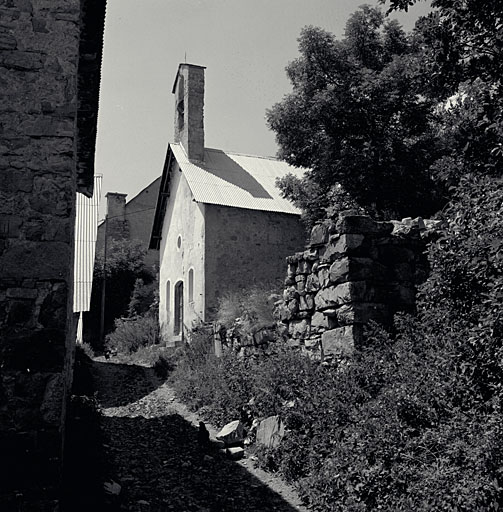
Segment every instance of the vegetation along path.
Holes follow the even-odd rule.
[[[120,484],[120,491],[114,499],[118,509],[150,512],[171,511],[183,512],[188,511],[228,512],[267,511],[292,512],[305,510],[293,490],[279,479],[255,467],[251,459],[245,458],[239,461],[231,461],[221,456],[215,448],[201,449],[197,440],[199,418],[175,398],[173,390],[157,376],[150,367],[116,363],[97,358],[93,361],[92,371],[102,414],[105,456],[109,466],[109,491],[117,492]],[[213,438],[216,432],[212,426],[206,425]]]

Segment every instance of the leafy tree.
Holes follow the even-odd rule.
[[[436,132],[440,147],[440,158],[431,167],[430,171],[433,178],[448,186],[457,185],[465,174],[475,173],[481,175],[500,176],[503,162],[503,147],[502,143],[503,127],[503,86],[501,79],[503,68],[503,3],[490,0],[432,0],[434,12],[418,21],[414,34],[414,43],[421,56],[421,63],[424,68],[422,84],[424,95],[437,99],[439,103],[434,113],[432,127]],[[405,9],[415,1],[409,0],[391,0],[391,9]]]
[[[114,320],[123,316],[128,316],[128,309],[136,281],[140,278],[145,285],[149,285],[154,279],[154,274],[152,270],[146,267],[144,260],[146,252],[139,241],[119,240],[110,240],[107,247],[106,264],[103,252],[96,254],[90,312],[86,316],[86,336],[90,341],[93,348],[98,350],[102,349],[102,342],[99,338],[101,310],[101,297],[103,282],[103,274],[106,273],[105,326],[105,334],[114,329]]]
[[[459,66],[463,68],[465,80],[469,77],[479,77],[484,80],[499,80],[503,71],[503,3],[495,0],[432,0],[431,5],[436,11],[443,33],[443,60],[457,61]],[[400,9],[407,10],[409,6],[415,4],[417,0],[390,0],[390,11]],[[387,0],[379,0],[384,4]]]
[[[432,213],[441,203],[441,192],[430,179],[428,168],[436,159],[436,140],[430,122],[435,101],[421,93],[420,81],[412,80],[414,71],[419,66],[413,39],[407,35],[395,21],[386,21],[380,9],[363,6],[348,19],[344,38],[339,41],[331,34],[319,28],[307,27],[302,30],[299,40],[300,57],[289,64],[286,70],[293,87],[293,91],[266,113],[269,126],[276,134],[280,157],[293,165],[308,168],[305,179],[301,180],[288,176],[278,182],[284,194],[303,208],[311,204],[312,211],[307,210],[308,220],[317,217],[330,203],[330,195],[343,196],[345,202],[354,202],[370,212],[384,217]]]

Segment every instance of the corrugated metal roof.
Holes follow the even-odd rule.
[[[91,199],[79,193],[77,194],[76,205],[75,240],[74,277],[74,291],[73,312],[89,311],[90,305],[96,244],[102,175],[95,175],[94,180],[94,191]]]
[[[275,159],[244,155],[213,149],[205,149],[204,163],[197,163],[189,161],[184,150],[180,144],[170,144],[174,156],[186,178],[196,202],[249,209],[301,215],[301,211],[288,200],[281,197],[281,193],[275,184],[276,179],[290,173],[300,178],[304,175],[305,170],[293,167],[286,163]]]

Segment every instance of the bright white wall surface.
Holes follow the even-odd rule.
[[[175,162],[170,181],[170,195],[168,199],[163,225],[160,249],[160,286],[159,319],[162,338],[167,344],[173,346],[182,339],[174,335],[175,301],[174,295],[176,284],[180,281],[184,282],[183,315],[183,322],[186,329],[190,329],[199,321],[204,320],[204,244],[205,238],[204,205],[195,202],[186,180]],[[193,268],[193,301],[189,302],[189,272]]]

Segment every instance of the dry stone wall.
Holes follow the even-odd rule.
[[[344,212],[335,220],[329,220],[313,226],[308,248],[287,258],[288,269],[283,298],[277,303],[276,314],[282,325],[282,330],[290,345],[300,347],[316,357],[327,358],[352,351],[362,343],[364,325],[372,320],[388,326],[391,322],[394,314],[399,311],[410,311],[414,310],[416,286],[427,275],[427,264],[424,254],[424,237],[431,232],[436,225],[436,221],[424,221],[420,218],[386,222],[377,222],[367,216]]]

